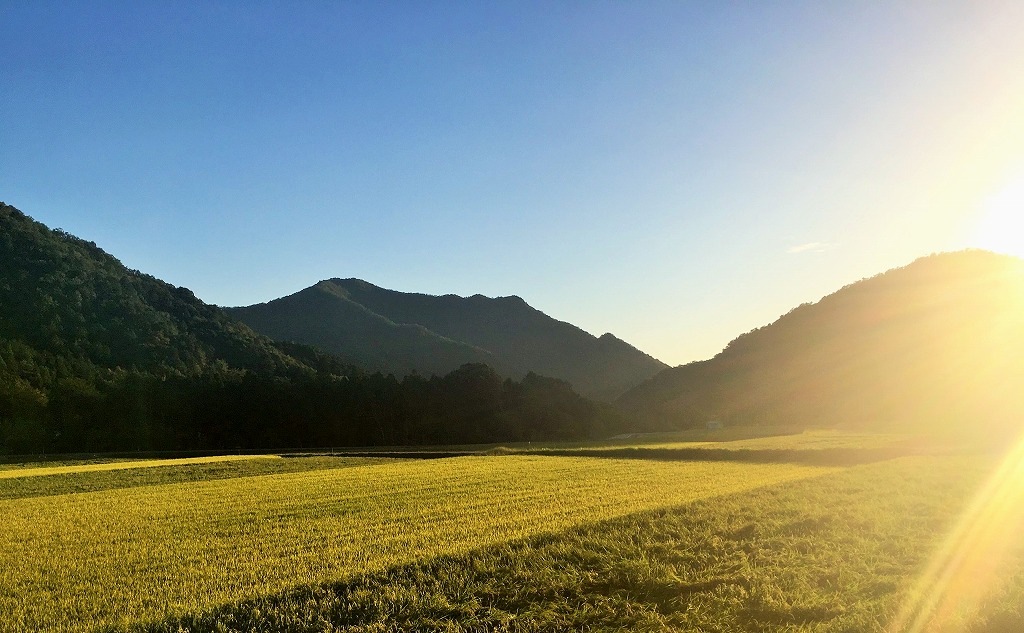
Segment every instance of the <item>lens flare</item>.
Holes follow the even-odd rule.
[[[1005,574],[1006,553],[1017,543],[1024,520],[1024,438],[1020,439],[974,499],[915,585],[903,607],[889,628],[889,633],[918,633],[963,630],[976,613],[981,602]]]

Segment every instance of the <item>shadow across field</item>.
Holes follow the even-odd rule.
[[[964,458],[914,458],[860,467],[825,476],[694,503],[672,509],[650,511],[471,551],[465,555],[440,557],[338,582],[308,586],[219,607],[208,611],[130,627],[131,632],[160,633],[275,631],[306,633],[325,631],[453,631],[653,630],[764,631],[800,630],[856,631],[883,630],[897,609],[903,594],[986,470],[984,460]],[[1020,583],[1012,583],[1011,592],[995,596],[965,630],[971,633],[1005,633],[1024,630]],[[1016,548],[1013,574],[1019,578],[1024,568],[1024,552]]]

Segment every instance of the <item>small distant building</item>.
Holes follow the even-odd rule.
[[[716,420],[711,420],[706,422],[706,430],[720,430],[724,428],[723,422]]]

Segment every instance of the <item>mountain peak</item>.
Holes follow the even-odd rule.
[[[306,302],[268,304],[232,310],[232,314],[266,335],[318,346],[356,364],[395,373],[424,372],[446,373],[466,362],[486,362],[506,376],[517,377],[532,372],[569,381],[584,395],[608,399],[660,371],[665,365],[614,337],[599,339],[570,324],[555,320],[532,307],[518,295],[491,298],[479,293],[464,297],[453,294],[438,296],[389,290],[361,280],[336,278],[317,283],[326,297]]]
[[[371,290],[386,290],[370,282],[357,278],[332,278],[321,282],[322,283],[331,283],[346,289]]]

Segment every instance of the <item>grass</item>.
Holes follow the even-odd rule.
[[[117,462],[102,464],[111,468],[88,468],[79,464],[62,467],[27,468],[16,471],[0,471],[0,500],[47,496],[145,486],[204,481],[372,465],[394,461],[386,458],[300,457],[281,458],[273,455],[268,456],[178,459]]]
[[[129,458],[113,457],[97,457],[89,459],[67,459],[59,458],[50,460],[40,461],[38,456],[34,456],[35,458],[23,456],[19,457],[14,457],[5,455],[0,457],[0,472],[15,470],[13,471],[46,467],[73,466],[91,464],[101,464],[133,461]],[[3,461],[5,460],[16,460],[14,461]]]
[[[700,449],[703,456],[769,453],[806,461],[806,456],[906,449],[875,436],[807,433],[732,442],[735,447],[614,447],[586,458],[587,449],[550,451],[563,456],[517,454],[437,460],[398,460],[316,457],[134,462],[142,467],[30,469],[0,480],[0,568],[0,631],[146,631],[152,633],[275,631],[548,631],[552,630],[894,632],[887,628],[944,537],[993,466],[993,457],[929,454],[840,468],[793,463],[692,462],[613,458],[633,450],[633,457]],[[1011,541],[992,586],[970,581],[989,590],[981,606],[962,606],[953,625],[933,630],[1002,633],[1024,631],[1024,542]]]
[[[244,631],[336,632],[469,631],[661,631],[744,632],[783,631],[855,633],[885,632],[917,576],[991,467],[985,459],[956,457],[915,457],[856,467],[822,476],[630,515],[452,555],[426,559],[337,582],[302,587],[140,627],[149,633],[240,633]],[[935,630],[1005,633],[1024,631],[1024,546],[1017,542],[1007,558],[1007,573],[992,587],[987,601],[957,628]]]
[[[722,463],[647,462],[601,459],[512,456],[400,462],[361,467],[141,487],[0,501],[0,631],[82,631],[98,626],[126,627],[134,623],[202,611],[225,603],[271,595],[294,587],[350,578],[418,561],[461,555],[476,549],[611,518],[816,475],[827,469],[783,464],[759,465]]]
[[[520,445],[491,449],[491,454],[525,454],[554,456],[603,457],[629,459],[706,461],[732,461],[754,463],[799,463],[838,466],[845,466],[884,460],[915,454],[943,454],[966,452],[938,442],[905,435],[870,433],[857,433],[834,430],[816,430],[772,436],[748,437],[726,441],[664,441],[668,434],[652,434],[639,438],[602,443],[524,447]],[[704,431],[708,435],[716,432]],[[693,438],[696,432],[689,432]]]
[[[278,455],[247,455],[241,456],[224,455],[220,456],[198,457],[170,459],[98,461],[93,463],[49,464],[45,465],[27,464],[12,466],[0,471],[0,479],[38,476],[146,468],[173,466],[179,466],[260,459],[279,459]]]
[[[848,431],[837,429],[802,430],[789,428],[729,427],[717,430],[695,429],[681,431],[631,434],[627,436],[597,440],[562,442],[514,442],[508,443],[429,446],[398,446],[348,447],[330,450],[346,453],[367,454],[377,452],[423,452],[481,454],[498,449],[514,452],[545,450],[704,447],[737,448],[775,448],[798,449],[827,448],[878,448],[898,446],[917,440],[913,435]]]
[[[831,448],[862,448],[869,449],[902,446],[914,441],[914,437],[905,434],[869,433],[829,429],[827,430],[808,430],[792,434],[743,438],[729,441],[728,447],[739,449],[789,449],[812,450]]]
[[[724,444],[737,448],[776,448],[799,449],[830,448],[874,448],[891,446],[913,439],[910,435],[889,433],[850,431],[839,429],[813,429],[807,430],[780,428],[742,427],[727,427],[715,430],[701,429],[673,432],[635,434],[630,437],[575,445],[579,448],[621,447],[720,446]],[[559,446],[556,448],[569,448],[573,446]]]
[[[631,448],[656,449],[687,449],[762,450],[885,449],[919,445],[923,443],[912,436],[902,434],[866,433],[830,429],[822,430],[809,430],[784,434],[752,436],[735,430],[729,434],[724,429],[719,431],[691,431],[672,434],[651,434],[629,439],[569,445],[534,446],[526,447],[517,444],[517,450],[617,450]]]

